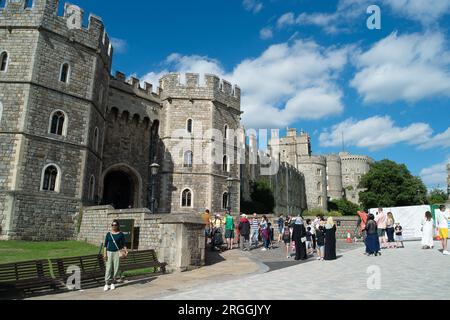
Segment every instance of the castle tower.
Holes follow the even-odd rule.
[[[112,57],[112,49],[100,18],[90,15],[87,28],[82,26],[83,11],[76,6],[66,5],[63,16],[57,16],[58,0],[34,0],[32,7],[27,7],[28,0],[7,0],[6,5],[0,12],[0,54],[7,54],[7,63],[0,73],[0,104],[2,108],[0,143],[1,152],[4,156],[0,172],[0,210],[1,236],[5,239],[28,239],[55,240],[71,238],[75,230],[74,219],[81,205],[95,202],[101,172],[102,146],[105,127],[105,112],[107,91]]]
[[[334,154],[326,155],[326,160],[327,166],[326,170],[327,174],[327,189],[328,197],[330,201],[334,199],[341,199],[343,195],[342,175],[341,160],[339,156]]]
[[[160,206],[171,209],[172,213],[201,212],[207,208],[213,213],[225,211],[229,203],[227,179],[231,177],[231,209],[233,213],[239,212],[240,203],[240,167],[237,163],[236,158],[238,147],[235,142],[239,137],[234,131],[240,128],[240,89],[213,75],[205,75],[204,83],[200,83],[199,74],[169,74],[160,79],[161,95],[163,110],[161,139],[166,151],[162,169],[161,200]]]
[[[321,156],[302,156],[298,158],[298,170],[304,174],[305,179],[306,195],[307,205],[308,209],[319,208],[327,210],[328,206],[327,199],[327,170],[326,172],[327,161],[325,157]]]
[[[373,163],[373,159],[367,156],[361,155],[353,155],[347,152],[342,152],[338,154],[341,159],[342,167],[342,182],[347,201],[348,200],[358,204],[359,202],[359,194],[363,189],[359,188],[359,184],[362,176],[367,173],[370,169],[370,164]]]

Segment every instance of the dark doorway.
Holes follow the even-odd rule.
[[[124,172],[120,171],[112,171],[105,176],[104,185],[104,191],[103,200],[104,204],[112,204],[115,209],[125,209],[134,207],[134,184],[132,179],[129,175]]]

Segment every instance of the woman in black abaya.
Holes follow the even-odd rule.
[[[301,217],[297,217],[295,221],[295,223],[293,227],[292,240],[295,241],[295,245],[296,251],[295,256],[295,260],[305,260],[309,257],[307,257],[306,242],[306,230]]]
[[[335,225],[332,217],[329,217],[325,226],[325,251],[324,260],[333,260],[337,259],[336,254],[336,225]]]

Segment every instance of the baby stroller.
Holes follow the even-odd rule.
[[[224,243],[222,233],[220,228],[214,228],[211,237],[211,250],[214,251],[222,251],[222,246]]]

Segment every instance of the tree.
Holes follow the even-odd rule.
[[[441,189],[436,188],[429,192],[427,199],[428,204],[432,205],[435,204],[441,204],[445,203],[447,199],[447,195],[445,191]]]
[[[272,213],[274,209],[275,205],[275,201],[272,189],[268,183],[262,180],[258,180],[260,181],[251,182],[251,187],[252,191],[250,196],[252,201],[241,201],[241,211],[245,212],[250,214],[255,212],[261,214],[268,213]]]
[[[329,202],[328,206],[330,211],[337,211],[341,212],[344,216],[356,215],[357,211],[361,210],[360,206],[346,199],[336,199]]]
[[[361,203],[366,210],[371,208],[382,207],[408,206],[426,204],[426,198],[427,190],[421,179],[412,175],[405,164],[398,164],[390,160],[383,160],[371,164],[369,172],[362,177],[359,187],[367,189],[359,194]]]

